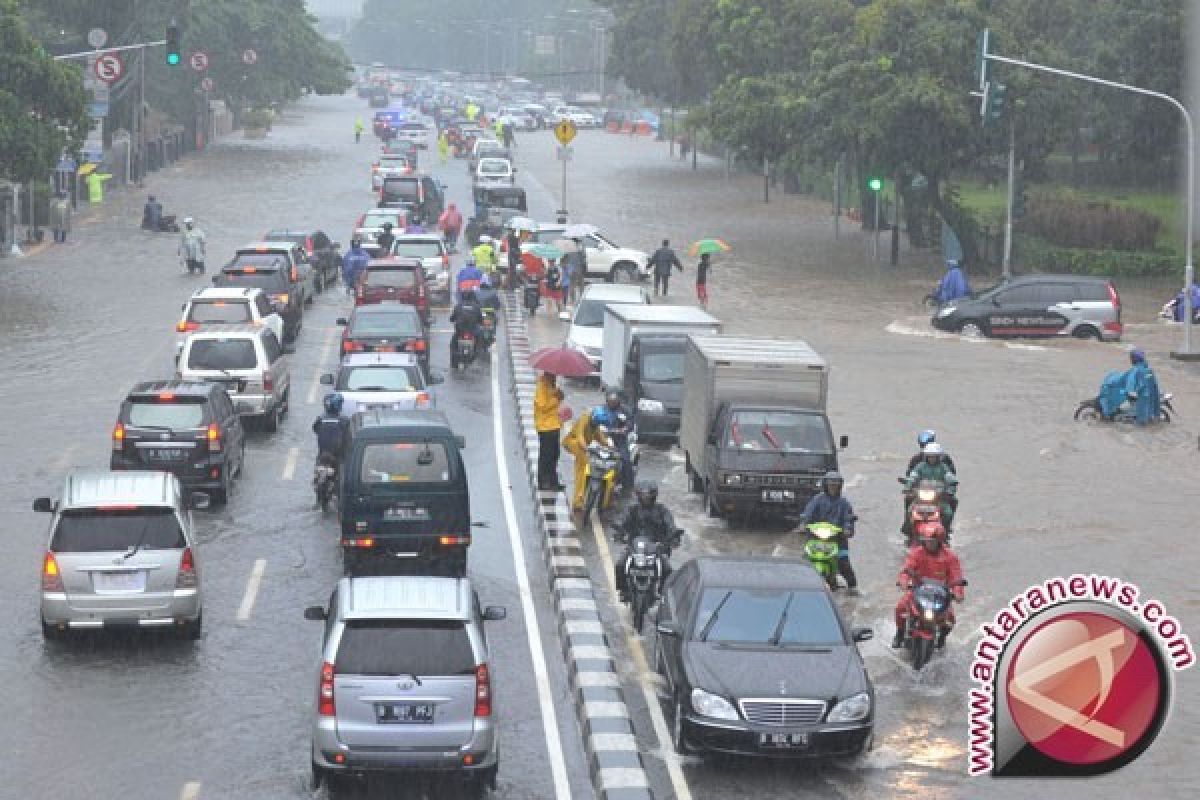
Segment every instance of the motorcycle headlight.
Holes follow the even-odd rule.
[[[663,413],[665,409],[664,405],[661,401],[645,398],[640,398],[637,403],[638,410],[647,413]]]
[[[693,709],[700,715],[717,719],[734,720],[739,719],[736,709],[723,697],[696,688],[692,690],[691,701]]]
[[[834,723],[856,722],[867,718],[871,711],[872,704],[869,694],[865,692],[860,692],[837,703],[827,716],[827,722]]]
[[[944,318],[954,314],[957,310],[955,306],[948,306],[941,309],[937,312],[937,318]]]
[[[722,476],[722,481],[725,485],[732,486],[736,486],[741,485],[743,478],[742,474],[734,473],[724,473]]]
[[[926,610],[923,612],[924,620],[932,622],[935,618],[935,612],[932,610]]]
[[[923,489],[918,491],[918,497],[921,502],[926,503],[933,503],[937,496],[936,491],[928,489]]]

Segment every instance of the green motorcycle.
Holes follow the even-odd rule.
[[[807,536],[804,546],[804,553],[818,574],[824,578],[831,590],[837,590],[837,564],[839,549],[838,539],[842,531],[841,527],[825,522],[817,522],[806,525]]]

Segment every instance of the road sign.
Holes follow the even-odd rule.
[[[554,130],[557,140],[563,145],[567,145],[575,138],[577,131],[575,124],[570,119],[564,119],[557,124]]]
[[[110,106],[108,101],[102,102],[93,102],[88,104],[87,111],[89,117],[96,119],[103,118],[108,115]]]
[[[556,159],[564,162],[571,161],[573,157],[573,148],[564,144],[556,149]]]
[[[201,82],[201,88],[206,92],[211,92],[214,85],[212,79],[206,76]]]
[[[94,48],[101,48],[107,43],[107,34],[105,30],[101,28],[92,28],[87,35],[87,42]]]
[[[257,59],[257,52],[253,49],[245,49],[242,54],[242,61],[247,65],[252,65],[256,63]]]
[[[202,51],[196,51],[191,54],[189,58],[189,63],[193,71],[202,72],[208,69],[208,56],[206,52]]]
[[[94,72],[99,79],[110,86],[118,81],[124,73],[124,64],[118,53],[106,53],[97,57],[94,68]]]

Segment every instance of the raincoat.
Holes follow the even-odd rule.
[[[936,292],[936,297],[939,303],[945,304],[966,296],[970,295],[971,290],[964,274],[959,266],[955,265],[947,270],[942,279]]]
[[[560,431],[562,426],[562,422],[559,413],[562,397],[562,392],[555,384],[553,376],[543,375],[537,380],[534,402],[534,417],[535,427],[538,432]]]
[[[472,249],[472,254],[477,267],[485,272],[491,272],[495,270],[496,264],[495,251],[492,245],[488,243],[481,243]]]
[[[343,282],[347,289],[351,290],[355,287],[358,277],[366,267],[370,258],[368,253],[360,246],[352,245],[347,251],[343,258],[342,271]]]
[[[445,132],[439,134],[437,147],[438,147],[439,158],[442,163],[446,162],[449,154],[450,144],[447,136]]]
[[[49,215],[50,228],[55,231],[69,232],[71,229],[71,210],[70,201],[64,197],[58,197],[50,204]]]
[[[93,204],[97,204],[103,202],[104,188],[104,183],[112,178],[112,174],[93,172],[85,179],[88,192],[89,202]]]
[[[609,441],[591,420],[594,409],[590,409],[579,416],[564,437],[563,445],[574,458],[574,482],[573,507],[577,510],[582,509],[586,487],[586,472],[588,464],[587,446],[594,441],[608,445]]]
[[[1100,388],[1099,399],[1102,413],[1109,418],[1118,412],[1128,398],[1133,404],[1132,410],[1137,424],[1142,425],[1158,420],[1161,400],[1156,378],[1152,370],[1145,363],[1134,365],[1126,371],[1111,371],[1105,377]]]
[[[1183,321],[1185,310],[1185,301],[1184,292],[1182,291],[1177,294],[1174,302],[1173,317],[1175,321]],[[1198,310],[1200,310],[1200,286],[1193,285],[1191,290],[1193,314],[1196,315]]]

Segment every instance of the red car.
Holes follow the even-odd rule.
[[[411,305],[417,309],[424,324],[428,326],[431,321],[428,290],[421,260],[414,258],[390,257],[370,260],[358,279],[355,292],[355,304],[361,306],[390,301]]]

